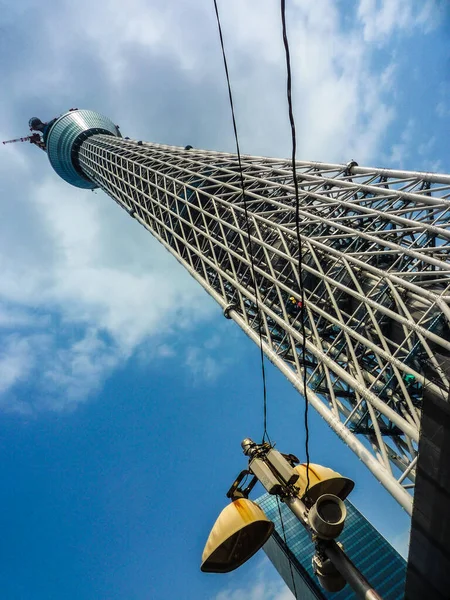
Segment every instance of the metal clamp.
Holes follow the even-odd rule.
[[[231,303],[224,308],[223,313],[224,317],[228,319],[231,319],[230,312],[232,310],[236,310],[236,305]]]
[[[351,171],[353,167],[358,166],[358,163],[353,159],[346,164],[346,169],[344,175],[347,176],[351,175]]]

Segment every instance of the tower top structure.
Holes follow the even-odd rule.
[[[99,186],[88,178],[79,165],[78,156],[78,151],[82,143],[91,136],[100,134],[121,137],[118,127],[108,118],[94,111],[82,109],[72,109],[47,123],[42,123],[36,116],[29,120],[30,129],[42,132],[49,160],[53,168],[60,177],[70,184],[80,188],[92,189]]]

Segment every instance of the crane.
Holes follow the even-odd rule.
[[[44,142],[39,133],[34,133],[32,135],[4,141],[2,142],[4,145],[7,144],[19,142],[24,142],[28,141],[33,144],[45,151],[46,147]]]
[[[12,143],[29,141],[32,144],[36,145],[44,151],[46,151],[46,141],[47,135],[51,127],[58,118],[54,118],[47,122],[42,122],[38,117],[32,117],[29,121],[29,125],[30,131],[35,131],[40,133],[33,133],[29,136],[8,140],[2,142],[4,145]],[[72,108],[67,112],[77,111],[77,108]]]

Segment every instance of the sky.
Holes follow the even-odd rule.
[[[247,465],[239,447],[242,438],[262,436],[262,390],[258,350],[169,254],[105,194],[72,188],[53,173],[44,153],[28,144],[0,146],[0,472],[3,483],[0,490],[0,587],[3,600],[158,600],[173,598],[219,600],[287,600],[292,597],[262,552],[230,575],[205,575],[199,571],[202,550],[212,524],[226,503],[225,494],[237,473]],[[131,138],[233,152],[235,148],[222,61],[212,1],[150,0],[0,1],[0,140],[24,136],[31,115],[47,120],[75,106],[93,109],[110,117]],[[445,0],[291,0],[287,8],[293,75],[293,94],[300,159],[342,163],[354,159],[361,165],[450,173],[449,132],[450,15]],[[278,1],[272,0],[219,0],[242,152],[283,158],[291,153],[285,87],[286,79]],[[407,553],[409,518],[319,417],[311,413],[311,459],[343,473],[357,481],[351,500],[402,553]],[[304,457],[303,400],[273,367],[268,364],[268,432],[281,450]]]

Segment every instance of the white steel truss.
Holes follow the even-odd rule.
[[[247,156],[242,158],[251,240],[249,247],[238,164],[236,155],[152,144],[97,134],[83,142],[77,155],[80,169],[154,235],[222,306],[226,317],[234,319],[255,342],[259,343],[258,320],[249,254],[254,255],[257,295],[261,316],[264,352],[302,394],[302,369],[306,369],[309,402],[409,513],[411,509],[417,457],[421,405],[431,397],[447,398],[449,394],[450,364],[450,181],[449,175],[362,168],[353,161],[347,165],[297,162],[300,197],[300,230],[303,252],[304,311],[300,311],[299,252],[295,230],[295,198],[291,161]],[[299,317],[303,313],[306,337],[303,341]],[[306,342],[306,363],[302,362],[301,343]]]

